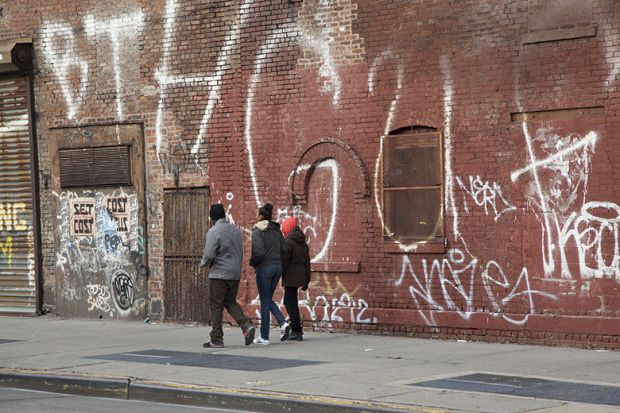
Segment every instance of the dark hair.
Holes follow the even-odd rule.
[[[211,205],[209,215],[210,213],[210,217],[213,224],[217,221],[222,218],[225,218],[225,210],[223,205],[218,203],[219,204],[215,204]]]
[[[259,208],[259,213],[263,218],[267,220],[271,220],[273,207],[270,203],[266,203],[265,205]]]

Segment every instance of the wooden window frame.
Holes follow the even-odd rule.
[[[392,253],[445,253],[446,249],[445,218],[445,194],[444,151],[443,134],[439,131],[433,128],[408,128],[394,131],[384,137],[383,150],[382,156],[380,161],[381,183],[381,206],[385,224],[382,230],[382,235],[385,252]],[[385,193],[390,190],[409,189],[413,190],[418,189],[438,189],[440,193],[439,214],[438,219],[440,227],[439,230],[439,238],[425,239],[417,239],[413,238],[409,239],[398,240],[386,233],[387,221],[387,216],[385,208]],[[437,139],[439,148],[439,169],[438,174],[440,183],[437,185],[392,187],[388,190],[385,184],[386,159],[388,155],[389,146],[388,143],[389,139],[401,138],[406,135],[410,136],[414,143],[416,138],[432,135]],[[409,246],[414,245],[413,249],[410,248],[402,249],[400,244]],[[412,148],[416,145],[412,143]]]

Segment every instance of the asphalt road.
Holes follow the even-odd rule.
[[[36,412],[55,413],[147,413],[246,413],[250,411],[227,410],[212,408],[192,407],[177,405],[126,400],[86,397],[27,390],[8,388],[0,388],[0,413],[32,413]]]

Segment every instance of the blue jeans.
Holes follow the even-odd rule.
[[[278,264],[276,265],[271,265],[258,269],[256,273],[256,278],[260,301],[260,310],[261,316],[260,333],[262,338],[267,340],[269,339],[270,315],[272,312],[280,326],[285,323],[285,318],[272,298],[282,274],[282,266]]]

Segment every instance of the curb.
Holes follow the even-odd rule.
[[[23,373],[0,371],[0,387],[8,387],[84,396],[98,397],[217,408],[247,410],[264,413],[297,411],[311,413],[395,413],[399,412],[420,413],[448,413],[449,410],[429,408],[393,403],[362,401],[319,396],[302,395],[241,389],[235,389],[145,381],[127,378],[121,379],[71,375],[52,375],[47,372]]]

